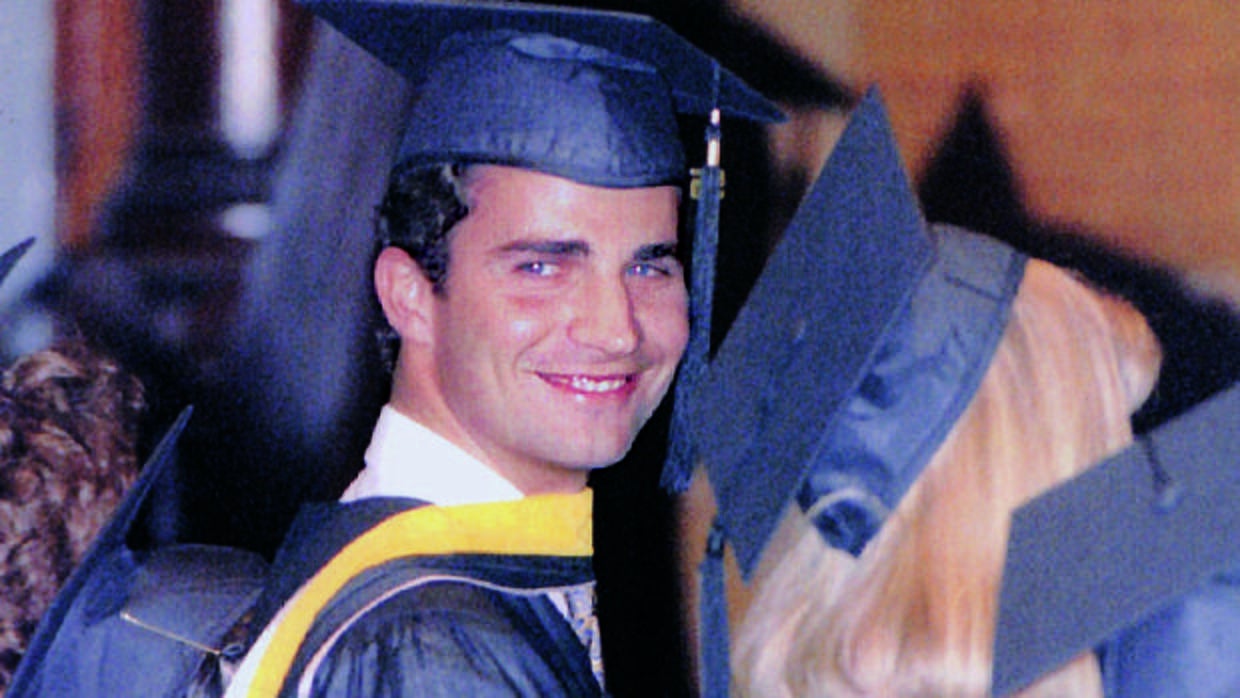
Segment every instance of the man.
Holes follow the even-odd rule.
[[[468,532],[456,543],[410,554],[436,553],[465,582],[414,587],[356,619],[322,659],[314,693],[340,696],[359,681],[378,681],[398,695],[433,695],[442,690],[472,695],[510,686],[517,695],[589,695],[601,685],[600,647],[587,617],[580,636],[566,634],[575,604],[590,612],[588,472],[619,460],[666,392],[687,339],[687,296],[676,252],[678,191],[670,186],[612,189],[583,185],[564,178],[506,166],[471,165],[456,175],[451,167],[402,173],[393,180],[397,192],[413,180],[462,195],[460,221],[419,232],[400,228],[400,193],[390,195],[384,207],[392,244],[380,252],[375,267],[376,293],[398,341],[390,401],[381,414],[364,469],[342,498],[365,508],[403,496],[440,506],[454,533]],[[488,516],[522,525],[492,538]],[[543,516],[542,525],[565,526],[540,540],[537,526],[522,519]],[[293,538],[294,560],[319,559]],[[440,523],[410,519],[413,537]],[[501,561],[464,558],[462,553],[507,554]],[[329,526],[348,526],[348,512],[340,512]],[[245,678],[258,665],[261,650],[243,669]],[[383,664],[370,659],[379,648],[388,656]],[[441,515],[423,507],[412,514]],[[441,240],[425,245],[426,233]]]
[[[410,180],[429,180],[462,193],[465,215],[432,247],[418,239],[419,230],[396,230],[400,204],[388,198],[388,231],[392,238],[375,263],[375,286],[386,317],[399,339],[388,418],[410,418],[470,453],[523,494],[581,491],[589,470],[618,461],[666,391],[687,338],[687,299],[682,268],[676,256],[678,190],[671,186],[613,189],[583,185],[568,179],[507,166],[472,165],[456,176],[450,167],[404,173],[396,179],[397,189]],[[354,489],[376,475],[367,471]]]
[[[310,0],[312,11],[409,79],[418,93],[380,211],[381,247],[373,269],[374,288],[393,340],[391,390],[359,473],[338,502],[304,507],[268,568],[246,550],[177,543],[135,551],[129,533],[160,474],[175,462],[172,441],[188,416],[184,414],[144,467],[139,481],[40,627],[13,696],[277,696],[591,696],[606,692],[593,604],[590,471],[618,461],[665,394],[687,344],[701,366],[705,325],[688,319],[709,315],[703,285],[719,181],[717,135],[721,114],[764,120],[782,118],[776,108],[662,25],[635,15],[498,3]],[[699,177],[699,234],[695,236],[694,306],[690,308],[678,242],[678,210],[688,175],[676,114],[710,114],[708,160]]]
[[[227,695],[597,695],[605,691],[599,640],[593,620],[589,472],[620,460],[667,391],[689,337],[689,302],[678,252],[678,212],[687,173],[675,113],[720,110],[750,118],[777,119],[777,110],[664,27],[638,16],[502,4],[313,1],[310,9],[413,81],[419,92],[380,213],[381,250],[374,265],[374,287],[393,339],[392,390],[375,430],[364,468],[337,505],[304,511],[281,550],[256,618],[271,619],[243,661]]]

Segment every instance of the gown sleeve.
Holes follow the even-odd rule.
[[[1137,625],[1122,631],[1101,648],[1106,698],[1229,698],[1240,695],[1240,590],[1240,569],[1217,575],[1201,587],[1169,605]]]
[[[317,698],[424,698],[585,696],[602,694],[597,684],[585,685],[577,671],[567,670],[563,662],[572,662],[582,651],[580,647],[564,646],[564,638],[545,632],[538,622],[530,623],[530,604],[551,604],[541,597],[514,599],[489,589],[466,584],[434,583],[400,593],[359,617],[336,641],[314,673],[311,695]]]

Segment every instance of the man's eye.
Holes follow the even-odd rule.
[[[517,265],[517,270],[523,273],[539,276],[549,276],[555,272],[555,265],[551,263],[540,260],[534,260],[521,263]]]
[[[659,277],[670,276],[672,272],[670,265],[658,263],[644,262],[633,264],[630,268],[630,274],[642,277]]]

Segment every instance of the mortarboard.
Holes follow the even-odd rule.
[[[8,695],[13,698],[29,695],[38,685],[44,657],[51,651],[62,625],[77,603],[87,585],[103,570],[110,570],[116,556],[127,549],[127,542],[138,524],[148,499],[156,490],[156,483],[175,467],[176,443],[188,422],[193,410],[187,406],[178,415],[144,463],[138,477],[91,544],[42,617],[10,685]],[[94,608],[93,612],[98,616],[100,609]]]
[[[556,174],[590,185],[629,187],[682,182],[687,174],[675,113],[708,116],[716,107],[725,115],[760,121],[782,120],[779,110],[710,57],[660,23],[644,15],[506,2],[462,2],[391,0],[303,0],[310,10],[408,79],[419,94],[397,160],[410,163],[481,162],[512,165]]]
[[[971,400],[1007,324],[1008,311],[1024,273],[1026,256],[998,241],[956,228],[927,225],[906,175],[880,95],[872,88],[863,98],[767,263],[697,389],[690,394],[688,418],[698,457],[705,465],[719,509],[702,568],[701,657],[702,683],[706,696],[728,695],[727,620],[723,607],[722,552],[724,541],[732,542],[742,574],[748,579],[789,501],[798,500],[829,545],[858,555],[904,495]]]
[[[908,181],[878,91],[872,89],[857,107],[810,193],[806,196],[729,331],[688,409],[692,431],[717,499],[723,533],[733,543],[743,574],[749,576],[787,503],[798,498],[831,545],[858,554],[915,479],[971,399],[1006,325],[1010,303],[1023,276],[1025,256],[998,241],[955,228],[926,225]]]
[[[1209,581],[1213,576],[1240,566],[1240,443],[1240,384],[1234,384],[1178,417],[1141,436],[1128,448],[1022,505],[1013,515],[999,599],[992,688],[995,695],[1005,695],[1020,688]],[[1232,647],[1234,638],[1217,640]]]
[[[693,465],[683,396],[700,382],[708,359],[722,173],[719,167],[720,122],[725,115],[764,123],[784,120],[780,110],[709,56],[659,22],[644,15],[511,2],[392,0],[301,0],[310,10],[408,79],[418,94],[396,159],[399,167],[454,162],[503,164],[546,172],[594,186],[635,187],[684,183],[689,176],[676,115],[706,116],[706,164],[694,171],[697,202],[690,290],[691,334],[676,382],[668,460],[662,480],[672,491],[686,487]]]

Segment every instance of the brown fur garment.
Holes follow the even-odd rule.
[[[95,354],[78,343],[72,342],[20,358],[0,376],[0,696],[5,690],[42,614],[135,478],[138,468],[135,455],[136,424],[143,407],[142,386],[112,361]]]

